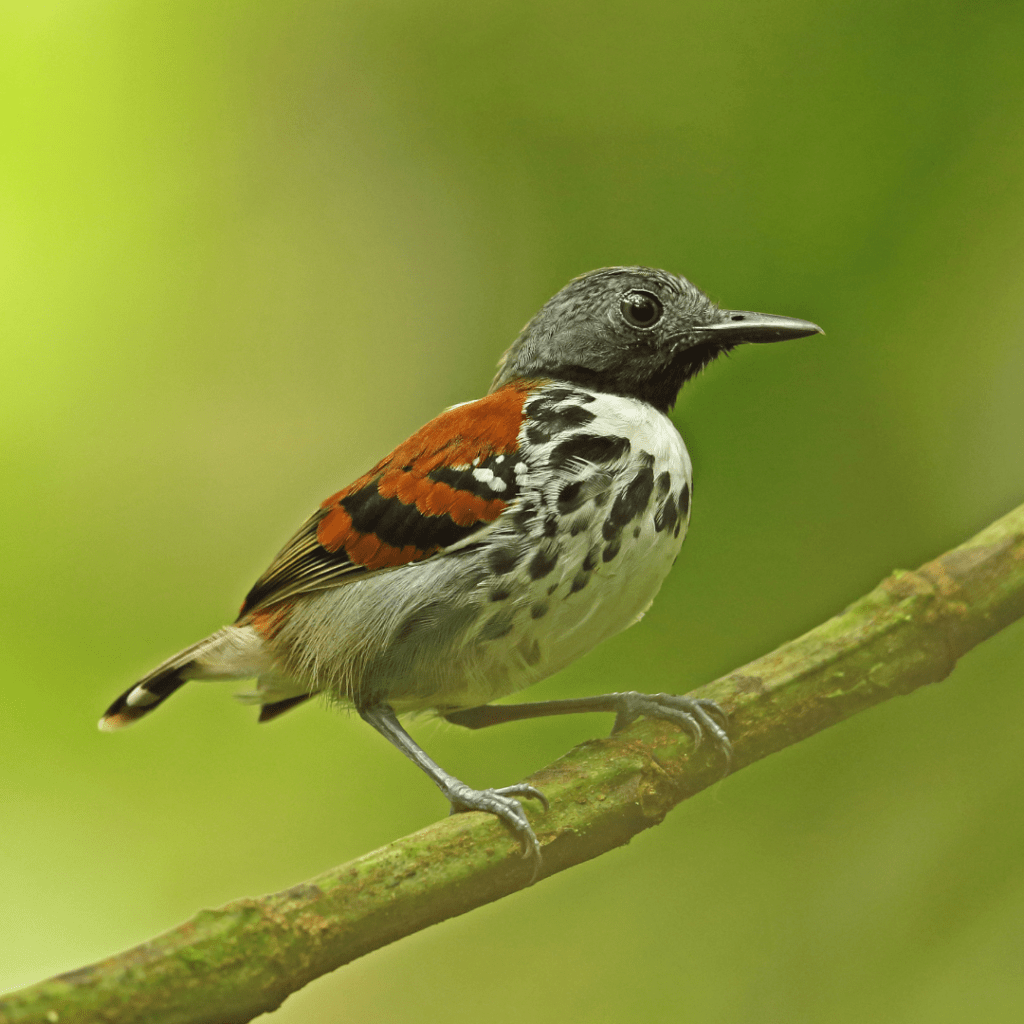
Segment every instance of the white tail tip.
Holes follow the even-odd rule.
[[[132,723],[135,719],[122,715],[119,714],[101,718],[97,724],[99,730],[105,732],[113,732],[118,731],[123,728]]]

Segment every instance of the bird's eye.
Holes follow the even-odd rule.
[[[620,303],[620,312],[628,324],[634,327],[643,329],[650,328],[659,322],[663,315],[664,310],[661,302],[654,294],[644,291],[631,291],[624,296]]]

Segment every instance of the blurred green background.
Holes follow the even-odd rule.
[[[281,889],[439,818],[447,809],[429,783],[360,721],[309,706],[261,728],[224,686],[194,686],[128,733],[102,736],[93,725],[111,698],[158,660],[230,619],[248,586],[307,512],[443,407],[484,393],[498,355],[539,305],[572,276],[600,265],[642,263],[683,272],[724,305],[815,319],[827,337],[736,352],[686,389],[675,415],[692,451],[697,483],[691,534],[678,565],[644,623],[530,693],[534,699],[638,686],[685,691],[816,625],[897,567],[916,567],[1024,499],[1024,5],[798,0],[606,4],[404,0],[54,3],[11,0],[0,15],[0,332],[3,348],[0,543],[4,712],[0,726],[0,990],[104,957],[228,899]],[[289,998],[274,1024],[349,1021],[612,1021],[900,1022],[1018,1021],[1024,998],[1024,634],[1019,623],[968,657],[949,681],[871,712],[727,779],[624,849],[365,958]],[[602,717],[531,722],[475,735],[425,721],[413,731],[448,769],[478,786],[512,783],[611,723]]]

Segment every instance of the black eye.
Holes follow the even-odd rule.
[[[654,294],[644,291],[633,291],[626,294],[620,302],[620,311],[627,323],[634,327],[641,328],[650,328],[659,322],[663,315],[663,307],[661,302]]]

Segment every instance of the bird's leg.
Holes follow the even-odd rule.
[[[518,836],[522,842],[524,855],[535,857],[538,870],[540,863],[540,846],[518,797],[537,798],[548,810],[548,802],[542,793],[534,787],[524,783],[498,789],[475,790],[447,773],[420,748],[402,726],[390,705],[382,703],[359,709],[360,716],[430,777],[449,801],[452,814],[467,811],[484,811],[495,815],[505,822]]]
[[[641,716],[661,719],[676,723],[690,732],[697,748],[707,734],[725,759],[725,775],[731,768],[732,746],[725,728],[728,717],[715,701],[667,694],[647,694],[631,691],[594,696],[510,705],[487,705],[457,710],[441,710],[442,717],[453,723],[474,729],[529,718],[587,712],[608,712],[617,715],[611,734],[617,733]]]

